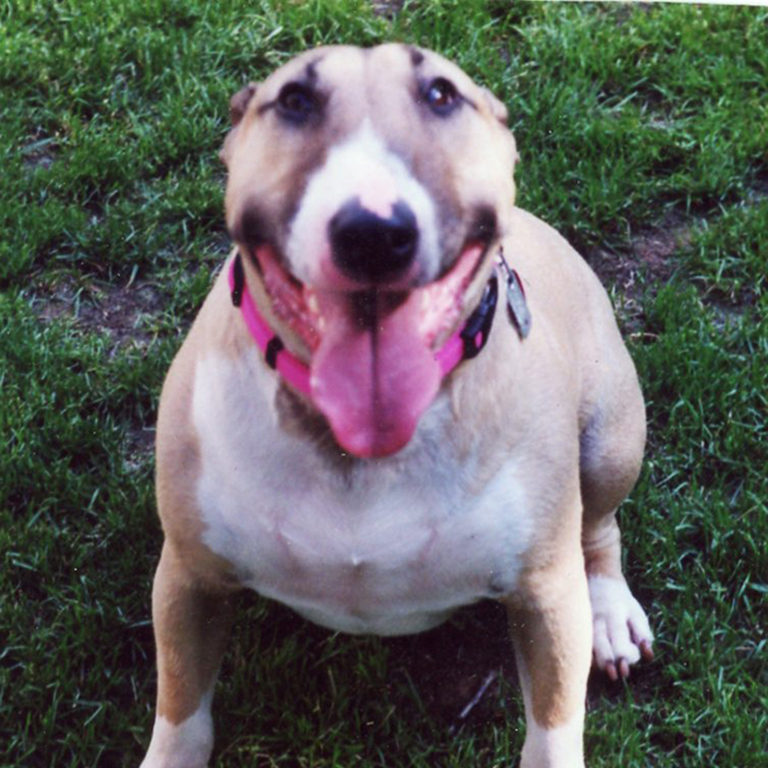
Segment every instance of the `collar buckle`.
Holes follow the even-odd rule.
[[[470,360],[477,356],[487,342],[493,322],[498,295],[498,281],[495,273],[493,273],[486,286],[479,304],[459,334],[463,344],[462,360]]]

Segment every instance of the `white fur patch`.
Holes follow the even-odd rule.
[[[372,210],[383,216],[390,215],[392,205],[400,200],[408,204],[415,215],[419,232],[419,243],[416,258],[422,284],[437,278],[440,259],[438,245],[435,207],[426,189],[413,177],[399,157],[388,151],[367,120],[361,128],[344,143],[332,148],[325,163],[310,178],[291,229],[286,248],[286,254],[296,277],[303,282],[322,288],[324,255],[329,251],[328,226],[331,219],[347,201],[357,197]]]
[[[162,716],[156,717],[149,748],[140,768],[206,768],[213,747],[213,727],[211,714],[212,688],[203,698],[197,711],[181,723],[175,725]]]
[[[584,768],[582,740],[583,736],[583,714],[579,714],[566,724],[552,728],[545,728],[537,725],[532,718],[528,721],[526,738],[521,758],[521,768]]]
[[[625,581],[600,575],[590,575],[588,579],[589,592],[592,609],[593,633],[593,648],[596,665],[601,668],[624,659],[631,665],[640,659],[640,645],[643,641],[652,642],[653,636],[647,617],[641,606],[631,593]]]
[[[213,355],[197,363],[192,415],[200,441],[202,469],[196,493],[206,527],[204,541],[211,550],[230,561],[243,582],[260,593],[285,603],[314,621],[338,630],[356,633],[398,634],[423,630],[442,621],[451,610],[486,597],[500,597],[516,588],[522,556],[533,539],[534,529],[521,472],[515,462],[503,463],[480,490],[476,485],[477,470],[471,457],[460,462],[446,433],[453,423],[448,397],[439,397],[422,419],[411,443],[394,459],[359,462],[342,473],[302,436],[288,434],[278,425],[271,399],[274,395],[274,374],[246,353],[239,361]]]

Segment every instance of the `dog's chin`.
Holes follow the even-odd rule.
[[[441,278],[408,291],[382,289],[358,291],[330,290],[303,284],[287,271],[272,246],[262,245],[253,251],[274,316],[296,336],[310,352],[310,382],[312,403],[327,419],[338,445],[345,451],[363,458],[384,457],[400,451],[411,440],[421,416],[433,401],[443,377],[434,353],[442,342],[450,336],[468,312],[467,301],[469,289],[485,262],[488,244],[473,240],[465,244],[453,266]]]

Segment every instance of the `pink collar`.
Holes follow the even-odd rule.
[[[228,278],[233,305],[240,308],[246,326],[262,352],[268,365],[279,373],[293,388],[306,396],[310,396],[310,371],[308,366],[286,349],[281,339],[272,330],[259,311],[248,290],[240,255],[238,252],[230,265]],[[440,366],[442,377],[446,376],[463,361],[474,358],[486,344],[492,326],[498,295],[497,275],[495,270],[491,276],[478,306],[461,328],[433,356]]]

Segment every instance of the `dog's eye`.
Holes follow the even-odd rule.
[[[448,80],[442,77],[438,77],[431,81],[424,93],[424,98],[432,111],[439,115],[448,115],[460,102],[460,96],[455,86]]]
[[[292,122],[299,124],[306,122],[311,116],[317,112],[319,102],[315,93],[305,85],[296,82],[286,84],[281,90],[276,100],[277,109],[280,116]]]

